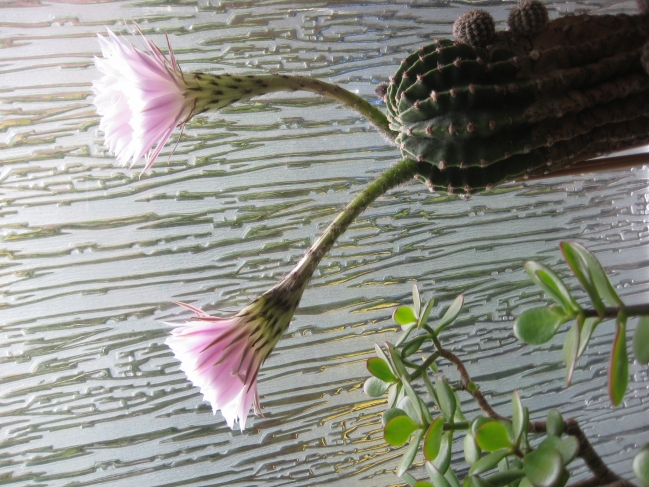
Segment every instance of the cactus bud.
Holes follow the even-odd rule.
[[[491,42],[495,34],[495,24],[491,15],[487,12],[483,10],[474,9],[466,12],[459,17],[455,22],[453,26],[453,34],[455,41],[463,43],[475,47],[485,47]]]
[[[386,83],[382,83],[378,85],[377,85],[375,89],[375,93],[379,99],[384,100],[384,99],[387,94],[388,84]]]
[[[516,35],[521,36],[532,36],[539,32],[549,20],[547,9],[541,1],[537,0],[526,0],[514,7],[510,12],[508,19],[508,24],[511,32]]]

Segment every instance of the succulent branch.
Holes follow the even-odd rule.
[[[498,413],[473,381],[461,359],[442,345],[440,335],[460,314],[464,299],[461,295],[450,305],[435,327],[428,322],[435,301],[423,303],[416,284],[413,288],[413,306],[399,306],[392,317],[404,330],[395,346],[386,342],[386,348],[376,347],[377,356],[367,360],[367,369],[373,377],[366,381],[364,389],[369,396],[378,397],[388,392],[387,410],[382,419],[384,438],[390,445],[399,446],[409,443],[397,472],[413,487],[460,485],[449,461],[454,431],[464,431],[464,458],[470,468],[463,487],[564,487],[571,477],[567,466],[576,458],[581,458],[593,475],[569,487],[609,486],[636,487],[633,483],[619,476],[608,467],[594,449],[575,418],[564,419],[557,409],[549,410],[546,421],[529,421],[530,414],[515,390],[512,396],[512,413],[510,418]],[[643,316],[637,326],[633,341],[636,358],[641,364],[649,361],[649,305],[626,306],[615,292],[600,264],[588,250],[572,241],[561,244],[564,256],[575,276],[588,293],[593,305],[593,310],[581,307],[561,280],[548,268],[536,262],[527,262],[525,269],[530,278],[558,304],[548,308],[535,308],[521,314],[514,324],[514,332],[520,339],[550,339],[568,317],[577,318],[576,333],[568,334],[564,351],[570,378],[578,357],[584,350],[595,326],[608,317],[616,318],[617,332],[611,356],[609,391],[613,403],[618,404],[625,392],[628,379],[625,327],[627,316]],[[464,417],[458,392],[466,392],[476,401],[484,415],[470,421]],[[635,457],[633,469],[644,486],[649,475],[649,444]],[[418,481],[407,472],[417,455],[420,443],[430,481]],[[454,387],[439,371],[437,361],[444,358],[458,370],[462,384]],[[428,342],[435,351],[419,366],[413,358],[417,351],[425,349]],[[430,399],[425,401],[416,391],[415,381],[421,379]],[[540,443],[531,442],[531,437],[544,437]],[[435,408],[429,410],[431,400]]]

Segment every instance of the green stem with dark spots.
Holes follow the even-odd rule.
[[[416,161],[409,159],[404,159],[387,170],[365,188],[361,193],[356,196],[328,227],[325,231],[307,251],[305,255],[289,274],[275,287],[282,287],[288,291],[304,287],[319,264],[324,255],[329,251],[336,241],[346,230],[353,221],[377,198],[389,190],[413,178],[417,167]]]
[[[353,109],[372,122],[379,131],[393,143],[398,133],[390,130],[388,121],[384,114],[361,97],[337,85],[318,80],[310,77],[274,74],[256,75],[217,75],[205,73],[192,73],[183,77],[188,87],[187,96],[195,100],[195,109],[193,114],[199,113],[209,109],[219,109],[241,100],[245,100],[268,93],[284,91],[305,91],[318,94],[338,101]]]

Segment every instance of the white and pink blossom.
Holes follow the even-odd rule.
[[[237,421],[243,432],[251,406],[257,415],[261,413],[257,384],[257,379],[260,366],[268,356],[288,325],[301,296],[302,289],[288,296],[289,300],[279,299],[273,289],[233,316],[224,318],[214,317],[191,305],[183,303],[178,304],[193,311],[196,315],[187,322],[173,329],[166,343],[180,362],[180,368],[194,385],[200,388],[205,400],[211,404],[214,414],[220,410],[231,429]]]
[[[99,36],[103,58],[95,58],[95,65],[102,74],[101,78],[93,82],[94,103],[101,118],[99,128],[105,133],[105,143],[121,163],[132,165],[145,155],[147,163],[144,171],[150,168],[177,126],[183,124],[191,115],[195,104],[191,96],[186,96],[188,86],[171,50],[168,58],[151,42],[142,36],[148,48],[147,53],[120,39],[108,28],[108,38]]]

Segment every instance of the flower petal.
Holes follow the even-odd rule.
[[[101,118],[100,129],[104,132],[107,145],[121,163],[134,165],[142,156],[147,155],[145,171],[150,168],[177,126],[189,116],[192,104],[185,95],[187,88],[173,54],[170,62],[153,43],[145,39],[150,52],[145,52],[125,42],[108,29],[108,37],[98,36],[103,58],[95,58],[95,65],[103,77],[93,83],[94,103]]]

